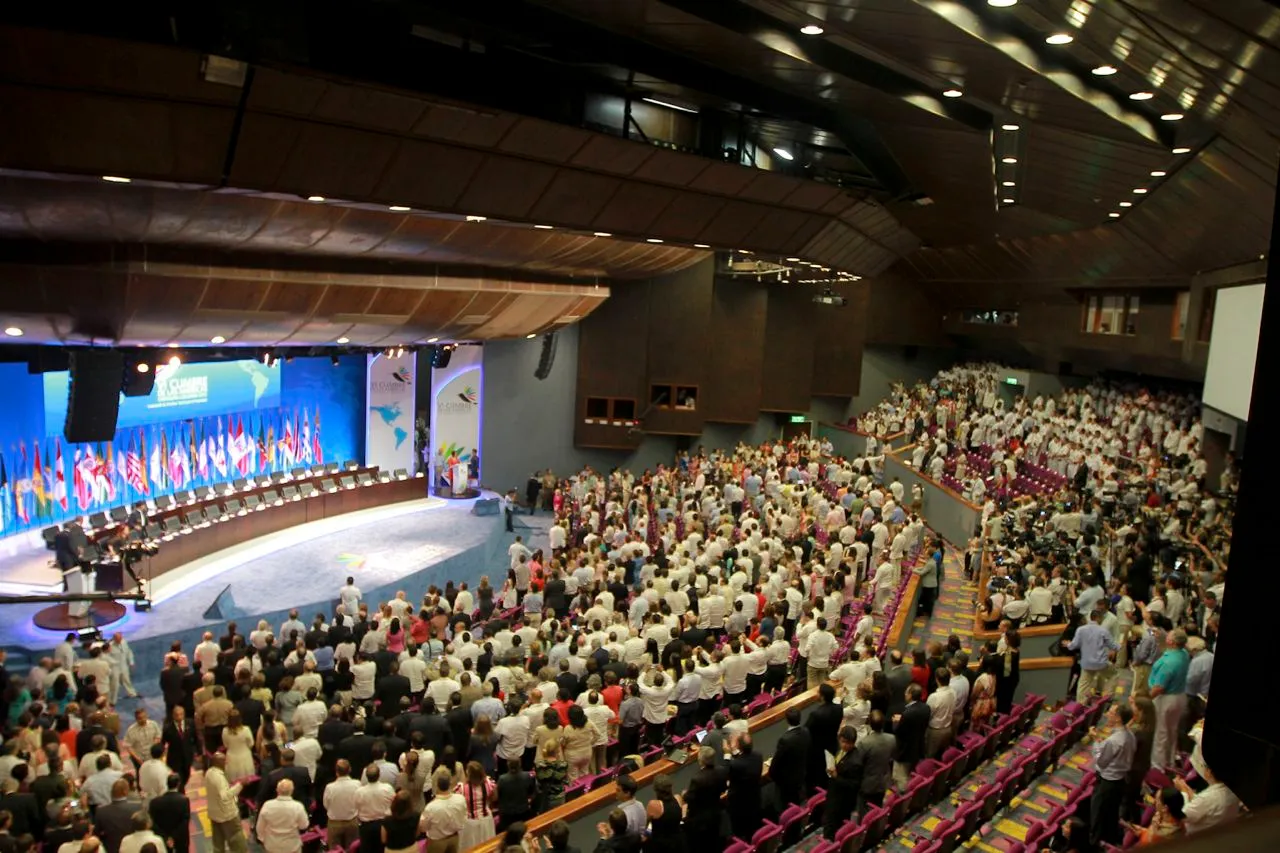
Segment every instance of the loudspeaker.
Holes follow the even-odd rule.
[[[123,360],[122,354],[115,351],[95,351],[73,351],[69,357],[70,379],[66,421],[64,425],[64,438],[73,443],[109,441],[114,438],[118,416]]]
[[[147,397],[153,392],[155,380],[155,370],[149,370],[142,374],[135,369],[125,371],[123,390],[124,397]]]
[[[549,376],[554,363],[557,345],[556,333],[552,331],[543,336],[542,349],[538,365],[535,371],[535,379],[544,380]]]
[[[451,360],[453,350],[452,346],[437,346],[432,353],[431,364],[432,367],[442,369],[447,367]]]

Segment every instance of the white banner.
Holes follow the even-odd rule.
[[[432,448],[432,477],[433,491],[440,493],[451,491],[457,495],[465,492],[469,482],[476,483],[480,479],[479,462],[480,429],[483,403],[482,346],[458,346],[453,352],[448,367],[432,369],[432,406],[430,427]]]
[[[403,468],[412,473],[416,470],[415,449],[415,383],[417,379],[416,353],[409,353],[397,358],[389,358],[382,354],[368,356],[368,385],[366,423],[366,465],[375,465],[388,472]]]

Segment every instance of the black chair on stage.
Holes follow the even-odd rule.
[[[378,471],[377,476],[378,482],[383,483],[389,482],[392,480],[392,476],[390,472],[383,469]]]
[[[270,484],[279,484],[285,482],[287,475],[284,471],[274,472],[270,478]]]
[[[236,516],[244,514],[243,504],[239,499],[231,498],[226,502],[225,506],[226,514],[229,516]]]
[[[343,464],[343,469],[347,471],[355,471],[360,467],[359,463],[355,460],[346,460]]]
[[[161,528],[165,537],[171,539],[186,532],[189,532],[189,528],[185,528],[180,518],[176,514],[165,518],[161,523]]]
[[[55,537],[60,532],[60,528],[55,525],[41,530],[41,536],[46,545],[47,550],[51,551],[55,550]]]
[[[393,475],[394,479],[399,480],[406,480],[410,478],[407,469],[401,468],[394,470]]]
[[[247,479],[242,477],[243,478],[236,478],[232,483],[232,488],[237,491],[241,491],[247,489],[249,486]]]
[[[312,466],[310,470],[310,476],[317,476],[325,473],[326,467],[323,463],[319,463]]]
[[[163,512],[172,509],[175,505],[175,501],[172,495],[163,495],[156,497],[155,502],[157,512]]]
[[[307,468],[303,466],[293,468],[289,473],[291,477],[296,480],[299,479],[303,479],[307,477],[309,472]]]
[[[198,498],[195,492],[190,490],[186,490],[176,494],[175,498],[178,504],[194,504],[198,499]]]
[[[374,479],[371,473],[367,471],[363,471],[358,474],[356,479],[359,485],[364,486],[374,484]]]
[[[271,489],[266,492],[263,497],[263,501],[268,505],[274,505],[283,501],[280,494],[276,489]]]
[[[331,462],[323,466],[323,473],[338,473],[340,465],[336,462]]]
[[[147,539],[155,540],[163,538],[164,534],[161,525],[155,522],[149,522],[145,528],[145,534]]]
[[[112,508],[110,511],[110,519],[116,523],[122,523],[126,521],[129,514],[129,510],[127,506],[118,506]]]
[[[350,476],[343,476],[339,478],[339,485],[345,489],[351,489],[355,488],[356,484],[355,478]]]
[[[257,494],[249,494],[245,500],[245,508],[249,511],[255,511],[263,506],[262,500],[260,498]]]
[[[324,478],[320,484],[320,489],[325,492],[334,492],[339,489],[335,480],[331,478]]]
[[[319,494],[314,482],[308,481],[301,484],[300,489],[301,498],[310,498]]]
[[[89,521],[91,528],[95,530],[99,530],[105,528],[108,523],[108,518],[106,514],[102,512],[97,512],[90,516]]]
[[[285,501],[291,501],[299,499],[300,497],[299,491],[297,487],[290,485],[284,487],[282,491],[282,496]]]

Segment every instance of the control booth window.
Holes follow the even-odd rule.
[[[963,322],[970,324],[1013,326],[1018,326],[1018,312],[1010,310],[971,310],[963,311]]]
[[[1139,303],[1139,297],[1119,295],[1089,296],[1086,301],[1082,331],[1089,334],[1135,335]]]

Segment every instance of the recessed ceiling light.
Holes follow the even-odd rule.
[[[646,242],[658,244],[659,243],[663,243],[663,240],[659,238],[647,238]]]
[[[1178,155],[1190,153],[1191,149],[1188,147],[1177,147],[1172,149],[1172,154]]]
[[[406,206],[398,205],[391,205],[388,209],[394,212],[408,212],[411,208]]]
[[[794,155],[789,151],[783,148],[775,147],[772,151],[783,160],[790,161],[794,160]]]
[[[1147,91],[1139,91],[1141,92],[1136,92],[1129,95],[1129,99],[1139,101],[1149,100],[1154,98],[1154,93]]]
[[[486,221],[486,217],[473,215],[469,215],[465,217],[467,222],[481,222]]]
[[[439,341],[439,337],[432,337],[427,340],[427,343],[435,343]]]
[[[1135,188],[1133,191],[1134,194],[1144,194],[1148,193],[1148,189],[1144,188]]]
[[[1120,207],[1128,208],[1133,206],[1133,203],[1128,201],[1123,201],[1119,203]]]
[[[181,365],[182,361],[178,355],[173,355],[168,361],[169,367],[177,367]]]
[[[646,97],[641,99],[642,101],[666,108],[691,114],[698,114],[700,110],[689,107],[653,98]]]
[[[1004,198],[1003,200],[1002,198],[1002,203],[1007,204],[1014,204],[1015,200],[1011,198]]]
[[[1116,218],[1120,217],[1121,214],[1118,212],[1113,212],[1115,211],[1108,213],[1108,216],[1112,218]]]
[[[1055,33],[1046,38],[1046,43],[1053,45],[1063,45],[1068,44],[1074,41],[1074,37],[1072,35],[1065,33]]]
[[[171,349],[175,349],[179,347],[179,344],[176,342],[171,342],[167,344],[167,347]]]
[[[695,243],[694,246],[696,248],[705,249],[709,249],[712,247],[708,244],[700,243]]]
[[[1155,170],[1150,173],[1150,176],[1155,177],[1162,177],[1166,176],[1167,172],[1162,170]]]
[[[952,88],[942,92],[942,96],[949,98],[958,98],[963,96],[962,90]]]
[[[745,250],[739,249],[737,250],[740,254],[749,255],[753,254],[753,252],[749,250]]]
[[[1007,164],[1015,164],[1018,162],[1016,157],[1004,157],[1001,162]]]
[[[533,226],[535,229],[546,230],[552,230],[554,226],[542,224],[536,224]]]
[[[120,183],[131,183],[131,178],[119,176],[104,175],[101,179],[107,182]]]
[[[224,343],[226,339],[224,336],[219,335],[215,335],[210,339],[210,343],[215,345]]]
[[[1110,76],[1118,73],[1118,69],[1114,66],[1110,65],[1101,65],[1092,69],[1092,74],[1098,76]]]
[[[1007,123],[1009,124],[1002,124],[1001,129],[1005,131],[1016,131],[1020,129],[1020,126],[1017,124]]]
[[[600,237],[611,237],[613,233],[609,232],[597,231],[593,232],[593,236]]]
[[[307,200],[313,202],[323,202],[327,199],[323,196],[317,195],[307,196]]]
[[[1008,187],[1012,187],[1016,185],[1014,181],[1003,181],[1002,186]]]
[[[530,333],[526,335],[526,339],[532,339],[536,337],[536,333]]]
[[[20,328],[15,326],[10,326],[5,329],[5,335],[12,337],[20,337],[24,335],[24,331]]]
[[[810,24],[803,27],[799,30],[803,34],[813,36],[824,34],[824,29],[820,26]]]
[[[1184,118],[1184,114],[1180,113],[1167,113],[1160,116],[1161,120],[1166,121],[1178,121]]]
[[[342,344],[346,344],[350,341],[348,337],[343,336],[336,339],[336,343],[341,345]]]
[[[1019,0],[987,0],[987,5],[998,8],[1006,8],[1014,6]]]
[[[141,362],[136,365],[136,371],[140,373],[148,373],[150,370],[150,364],[145,362]]]
[[[795,257],[789,257],[785,259],[788,262],[793,262],[791,263],[799,262],[801,258]]]

